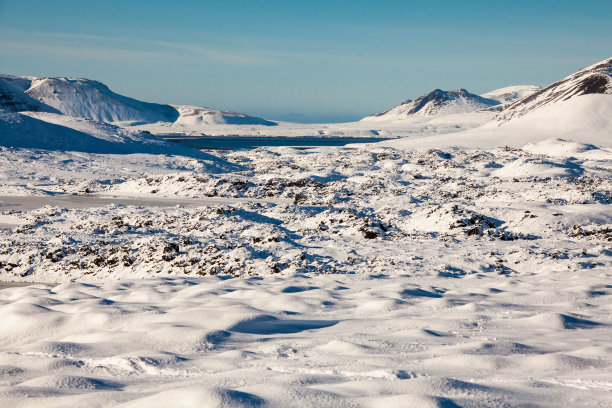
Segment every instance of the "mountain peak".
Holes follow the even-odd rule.
[[[464,113],[477,110],[485,109],[500,104],[497,100],[485,98],[471,93],[465,89],[461,88],[462,89],[447,91],[439,89],[435,89],[427,94],[421,96],[414,101],[409,100],[389,110],[369,116],[363,119],[369,120],[377,118],[384,119],[399,119],[414,116],[428,116],[459,113]]]

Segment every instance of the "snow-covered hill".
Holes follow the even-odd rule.
[[[105,85],[99,82],[87,79],[57,78],[31,78],[29,85],[24,93],[66,115],[85,118],[105,122],[114,122],[125,121],[141,123],[174,120],[178,117],[178,112],[170,106],[143,102],[114,93]]]
[[[436,88],[435,90],[414,100],[409,100],[389,110],[365,117],[361,121],[399,119],[403,119],[413,116],[427,116],[463,113],[480,110],[501,104],[499,101],[479,96],[471,93],[464,89],[452,91],[444,91]]]
[[[200,159],[206,168],[213,172],[221,172],[236,167],[219,158],[200,151],[165,141],[148,133],[121,128],[117,126],[81,118],[76,118],[61,114],[42,112],[31,112],[19,113],[0,109],[0,147],[32,149],[41,149],[57,152],[76,152],[106,154],[131,154],[140,153],[148,155],[175,155]]]
[[[13,112],[28,111],[41,111],[59,113],[57,110],[33,98],[29,95],[26,92],[30,85],[32,78],[8,76],[9,75],[0,75],[0,109],[2,109]]]
[[[175,124],[179,126],[199,127],[210,124],[237,125],[262,125],[271,126],[277,123],[235,112],[226,112],[204,107],[184,105],[175,106],[144,102],[115,93],[104,84],[98,81],[80,78],[57,78],[47,77],[43,78],[0,75],[0,107],[13,112],[36,111],[59,113],[75,117],[128,126],[158,123],[165,123],[171,126]]]
[[[182,126],[195,128],[207,125],[255,125],[274,126],[278,124],[258,117],[251,116],[236,112],[226,111],[221,111],[204,107],[189,105],[178,105],[173,107],[180,113],[178,119],[173,123],[173,127],[180,127]]]
[[[421,148],[445,148],[449,146],[459,146],[477,148],[491,148],[501,146],[520,147],[528,143],[538,142],[551,138],[559,138],[597,145],[601,147],[612,148],[612,95],[604,94],[588,94],[574,97],[567,100],[550,103],[506,122],[492,121],[480,127],[460,132],[442,134],[416,138],[407,138],[384,142],[382,144],[404,149]]]
[[[585,68],[542,89],[525,98],[521,99],[507,107],[496,117],[496,121],[506,122],[548,105],[567,100],[581,95],[594,94],[612,94],[612,57]]]
[[[506,104],[513,103],[534,93],[540,90],[541,88],[537,86],[531,85],[520,85],[518,86],[511,86],[498,89],[479,95],[485,98],[490,99],[498,101],[502,104]]]

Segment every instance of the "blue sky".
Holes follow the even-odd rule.
[[[517,0],[459,1],[299,1],[228,1],[136,1],[0,0],[0,72],[21,75],[86,77],[103,81],[116,92],[148,101],[179,104],[195,104],[258,115],[273,119],[303,121],[338,121],[354,119],[383,110],[436,88],[449,89],[465,88],[476,93],[516,84],[546,85],[580,68],[612,55],[612,1]]]

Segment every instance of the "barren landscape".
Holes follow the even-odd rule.
[[[57,95],[43,86],[91,86],[86,80],[37,80],[4,76],[4,110],[0,111],[0,280],[9,287],[0,286],[0,404],[17,407],[88,406],[220,406],[407,407],[610,406],[612,230],[611,58],[544,88],[520,87],[481,96],[436,92],[356,123],[331,126],[350,136],[384,134],[398,138],[381,143],[300,149],[280,146],[248,150],[198,151],[169,143],[141,130],[173,127],[172,121],[133,125],[116,115],[130,115],[116,94],[101,112],[56,113],[37,104],[45,102],[58,111],[83,107],[45,100]],[[294,129],[285,136],[321,131],[322,126],[280,123],[276,129]],[[248,133],[271,125],[230,123],[210,127]],[[34,103],[13,88],[28,81],[37,84]],[[608,79],[596,95],[583,86],[595,76]],[[178,128],[200,133],[204,124],[182,121]],[[158,105],[146,115],[172,115]],[[214,111],[217,121],[221,116],[242,114]],[[109,90],[96,82],[96,92]]]

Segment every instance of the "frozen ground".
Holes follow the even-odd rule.
[[[376,146],[300,150],[285,148],[219,153],[233,172],[212,173],[206,159],[151,155],[107,155],[20,149],[1,149],[0,266],[3,281],[55,282],[0,290],[0,405],[19,406],[301,406],[447,407],[568,406],[610,406],[611,323],[610,302],[612,263],[612,150],[593,145],[550,139],[518,148],[456,148],[407,150]]]

